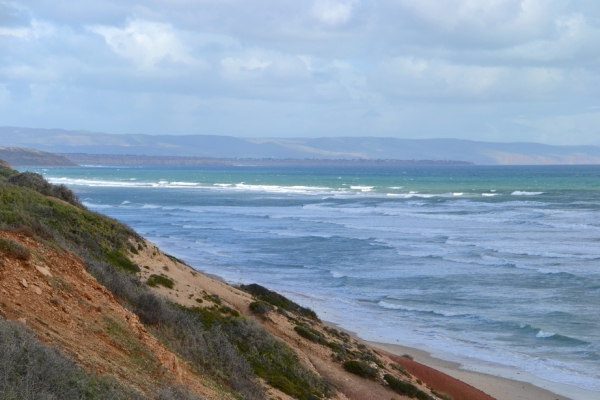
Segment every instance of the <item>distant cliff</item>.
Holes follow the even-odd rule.
[[[76,166],[77,164],[63,156],[58,155],[30,148],[8,147],[0,147],[0,159],[4,160],[9,164],[13,166]]]

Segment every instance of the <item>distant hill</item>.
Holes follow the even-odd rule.
[[[28,148],[8,147],[0,147],[0,159],[5,161],[12,166],[76,166],[77,164],[62,156],[51,153]]]
[[[158,156],[98,154],[64,153],[63,156],[76,163],[82,165],[125,166],[239,166],[243,165],[248,166],[366,166],[446,165],[473,165],[473,163],[458,161],[432,160],[414,160],[350,159],[284,158],[225,158],[203,157]]]
[[[485,165],[552,164],[600,164],[600,146],[555,146],[536,143],[497,143],[452,139],[415,139],[352,137],[308,138],[240,138],[227,136],[205,135],[178,136],[174,135],[123,135],[54,129],[43,129],[8,127],[0,127],[0,144],[7,146],[31,147],[55,153],[75,153],[129,155],[227,158],[334,159],[442,160],[462,161]]]

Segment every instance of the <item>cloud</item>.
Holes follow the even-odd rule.
[[[173,62],[187,64],[195,64],[196,60],[189,54],[190,50],[181,41],[171,25],[135,19],[129,21],[123,29],[111,26],[88,26],[89,30],[103,36],[109,47],[117,54],[132,61],[141,68],[148,69],[154,68],[158,62],[168,59]]]
[[[316,0],[311,8],[312,14],[316,19],[323,23],[333,26],[346,23],[351,17],[353,9],[353,1],[345,1],[345,2],[330,0]]]
[[[40,38],[44,36],[48,36],[54,34],[55,30],[52,24],[47,23],[33,19],[30,22],[29,26],[5,27],[0,26],[0,36],[10,36],[21,39],[26,40],[35,40]]]
[[[563,141],[558,128],[550,130],[552,116],[559,115],[574,121],[595,121],[593,117],[580,117],[581,110],[600,104],[600,3],[590,1],[568,2],[561,0],[306,0],[285,2],[273,0],[177,1],[90,0],[85,2],[28,0],[16,2],[0,2],[0,125],[30,125],[32,121],[47,126],[119,132],[174,133],[204,133],[273,136],[308,135],[362,135],[418,137],[454,136],[479,139]],[[576,134],[579,143],[596,140],[588,122]],[[565,121],[554,126],[574,133]]]

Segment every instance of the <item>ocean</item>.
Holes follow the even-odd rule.
[[[530,373],[538,378],[600,392],[600,166],[539,166],[299,167],[245,167],[139,168],[88,167],[61,169],[33,169],[54,183],[65,184],[76,191],[86,206],[124,222],[167,252],[183,259],[196,269],[217,275],[231,283],[260,283],[314,309],[323,319],[337,324],[367,340],[431,349],[449,359],[459,359],[466,366],[490,362]]]

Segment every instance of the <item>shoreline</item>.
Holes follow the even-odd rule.
[[[363,340],[356,332],[347,330],[335,323],[323,320],[324,324],[347,333],[354,338],[379,350],[397,357],[401,357],[405,354],[411,355],[417,363],[435,370],[482,391],[499,400],[595,400],[600,397],[600,393],[568,385],[544,380],[524,371],[502,365],[476,360],[473,364],[468,366],[459,360],[451,361],[443,358],[439,351],[434,349],[420,349],[409,345],[395,344]],[[453,358],[449,354],[447,358]]]

